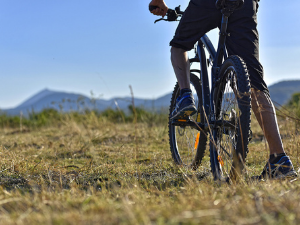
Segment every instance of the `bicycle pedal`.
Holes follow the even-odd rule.
[[[188,119],[173,119],[171,122],[172,125],[177,125],[178,126],[185,125],[190,121],[189,117]]]
[[[188,122],[188,120],[186,119],[179,119],[176,121],[181,122]]]

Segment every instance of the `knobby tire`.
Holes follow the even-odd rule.
[[[196,170],[200,164],[205,152],[207,141],[207,134],[203,131],[200,132],[194,128],[189,126],[183,127],[172,125],[170,120],[169,123],[169,138],[170,148],[173,160],[178,165],[182,165],[194,170]],[[204,123],[205,119],[203,108],[203,104],[201,82],[199,78],[195,74],[191,73],[190,76],[190,80],[192,92],[195,99],[195,104],[198,110],[196,114],[191,117],[192,121]],[[177,83],[172,94],[169,112],[170,112],[170,116],[175,107],[176,101],[180,93],[180,89],[178,83]]]
[[[225,60],[219,71],[218,79],[215,86],[214,95],[215,115],[216,121],[221,121],[218,126],[215,126],[213,130],[213,141],[210,142],[210,156],[212,172],[215,180],[230,179],[236,179],[243,171],[248,150],[248,145],[250,136],[251,110],[251,91],[249,77],[246,65],[240,57],[236,56],[231,56]],[[226,120],[233,126],[229,128],[225,124]]]

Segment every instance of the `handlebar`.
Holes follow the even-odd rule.
[[[181,17],[182,16],[184,12],[180,10],[180,6],[179,6],[174,9],[176,10],[170,9],[168,9],[167,12],[166,17],[167,17],[166,19],[162,18],[157,20],[156,19],[154,23],[164,20],[165,21],[177,21],[178,17]],[[157,6],[149,5],[149,10],[150,12],[154,10],[155,9],[160,8]]]
[[[222,9],[222,14],[226,14],[226,12],[231,14],[234,10],[238,10],[239,9],[243,6],[244,2],[244,0],[216,0],[215,7],[216,5],[217,9]],[[180,5],[177,7],[175,7],[175,10],[171,9],[168,9],[166,15],[166,19],[163,17],[155,21],[154,23],[164,20],[165,21],[177,21],[178,17],[180,17],[182,16],[184,12],[180,10]],[[150,5],[149,6],[149,10],[150,12],[160,7],[157,6],[151,5]]]

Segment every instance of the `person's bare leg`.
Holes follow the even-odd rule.
[[[188,57],[187,51],[184,50],[179,48],[173,47],[171,49],[171,61],[177,78],[178,84],[179,82],[180,89],[189,88],[190,88],[190,65]]]
[[[264,93],[258,90],[254,89],[252,89],[252,108],[257,119],[264,133],[266,139],[269,146],[270,151],[270,155],[273,154],[277,154],[284,153],[284,150],[278,127],[275,109],[273,104],[270,98]]]

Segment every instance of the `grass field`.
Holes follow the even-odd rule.
[[[34,127],[15,127],[3,126],[0,130],[0,185],[0,224],[300,224],[300,180],[253,182],[247,178],[260,173],[268,157],[268,151],[262,133],[254,119],[252,124],[253,136],[247,161],[247,171],[244,179],[237,184],[226,184],[218,185],[212,181],[207,154],[201,167],[195,172],[174,165],[169,151],[167,117],[152,124],[151,118],[138,123],[128,122],[113,123],[92,113],[79,121],[70,116],[66,116],[55,123]],[[279,123],[286,151],[290,155],[295,167],[298,171],[300,160],[299,151],[300,139],[296,132],[295,121],[286,117],[279,117]]]

